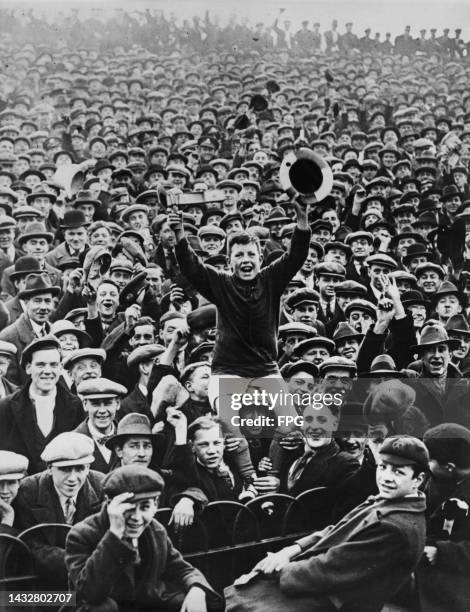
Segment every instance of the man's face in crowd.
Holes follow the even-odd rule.
[[[34,352],[30,363],[26,365],[26,372],[31,378],[32,384],[36,391],[43,395],[49,394],[57,384],[60,374],[60,352],[56,349],[45,349]]]
[[[101,363],[96,359],[92,357],[84,357],[74,362],[70,370],[70,375],[76,387],[84,380],[92,379],[101,377],[102,371]]]
[[[168,222],[164,222],[162,226],[159,235],[159,240],[161,245],[165,248],[170,249],[174,247],[176,243],[176,237],[173,229],[169,226]]]
[[[425,321],[427,317],[426,308],[424,305],[418,304],[411,304],[408,308],[411,312],[413,320],[414,327],[419,328],[423,326]]]
[[[173,319],[169,319],[165,321],[164,326],[160,333],[160,336],[164,346],[167,347],[172,339],[175,330],[179,329],[183,329],[186,325],[186,320],[181,318],[175,318]]]
[[[336,368],[327,371],[323,378],[323,387],[325,392],[333,394],[340,394],[344,397],[351,388],[352,384],[352,379],[349,370],[340,368]]]
[[[63,333],[59,336],[57,336],[61,347],[61,351],[62,357],[71,352],[75,350],[79,349],[79,343],[78,339],[76,335],[72,333]]]
[[[79,465],[67,466],[53,466],[49,467],[49,473],[51,474],[54,486],[59,493],[61,495],[67,498],[75,498],[84,484],[89,473],[89,465],[77,464]]]
[[[334,298],[335,294],[335,287],[341,282],[341,278],[333,275],[325,274],[321,274],[318,278],[317,282],[319,291],[322,298],[328,301]]]
[[[137,347],[155,343],[155,330],[153,325],[147,324],[137,325],[134,329],[132,337],[129,340],[129,344],[133,349]]]
[[[210,366],[208,365],[201,365],[192,374],[190,378],[186,383],[186,388],[190,394],[191,397],[199,401],[203,401],[207,399],[208,395],[208,386],[211,373]]]
[[[123,269],[115,269],[111,271],[109,277],[120,287],[121,291],[130,280],[131,280],[132,274],[131,272]]]
[[[466,358],[468,356],[470,348],[470,336],[466,334],[451,331],[449,334],[450,337],[459,340],[461,346],[457,349],[452,351],[452,355],[453,359],[459,361]]]
[[[359,343],[357,339],[353,337],[349,337],[337,341],[336,344],[337,351],[340,356],[347,358],[353,361],[356,361],[358,355],[359,347]]]
[[[246,244],[233,244],[230,253],[230,267],[232,274],[241,280],[246,281],[250,281],[254,279],[260,271],[261,265],[261,256],[257,244],[253,242]]]
[[[226,213],[232,212],[236,212],[239,195],[238,190],[232,187],[224,187],[222,190],[225,196],[225,199],[223,203],[223,208]]]
[[[153,452],[153,447],[152,442],[149,436],[139,436],[128,436],[122,444],[122,446],[116,446],[116,455],[121,461],[121,465],[123,466],[135,464],[148,467],[152,458]]]
[[[224,440],[223,435],[218,424],[215,424],[214,427],[207,429],[201,429],[196,432],[192,444],[192,448],[197,461],[210,470],[217,468],[222,461],[224,449]]]
[[[84,409],[87,413],[90,421],[97,430],[103,432],[108,432],[114,421],[116,413],[119,408],[119,401],[117,397],[95,397],[93,398],[87,398],[83,400]]]
[[[17,496],[20,484],[20,479],[2,479],[0,482],[0,500],[6,504],[10,505]]]
[[[422,351],[421,358],[426,371],[431,377],[439,377],[446,374],[448,365],[450,361],[450,352],[447,344],[441,343]]]
[[[390,268],[386,266],[382,266],[377,264],[374,264],[369,267],[368,273],[369,271],[369,276],[371,280],[371,283],[376,289],[381,290],[382,286],[380,279],[382,275],[388,275],[390,272]]]
[[[99,314],[107,318],[114,316],[119,303],[119,293],[114,284],[108,283],[103,283],[98,287],[96,301]]]
[[[310,449],[315,450],[328,445],[337,429],[339,422],[338,418],[332,411],[330,407],[324,406],[320,409],[316,409],[310,405],[305,408],[303,415],[302,433],[306,444]]]
[[[461,204],[461,200],[460,196],[456,195],[451,198],[445,200],[444,202],[444,206],[447,212],[454,215]]]
[[[289,393],[295,393],[301,395],[301,396],[305,394],[312,395],[315,390],[315,381],[311,374],[307,372],[303,371],[299,371],[294,374],[291,377],[287,382],[288,390]]]
[[[42,262],[48,252],[49,248],[49,242],[44,238],[35,237],[28,240],[23,243],[23,251],[26,253],[24,254],[33,256]]]
[[[301,322],[308,325],[311,325],[317,320],[318,304],[310,302],[304,302],[296,306],[293,311],[293,320],[296,322]]]
[[[373,325],[375,320],[370,313],[362,310],[357,309],[353,309],[350,313],[348,318],[348,322],[357,332],[362,334],[366,334],[371,325]]]
[[[373,247],[369,240],[363,238],[359,238],[351,241],[350,245],[353,257],[360,260],[364,259],[372,253]]]
[[[308,254],[303,264],[301,269],[304,274],[308,275],[312,273],[315,265],[319,262],[319,258],[317,249],[311,246],[309,248]]]
[[[436,311],[439,316],[442,320],[446,321],[452,316],[461,312],[462,310],[459,300],[456,295],[445,295],[439,299],[436,305]]]
[[[319,366],[330,356],[330,352],[324,347],[320,346],[315,346],[308,349],[301,355],[301,359],[315,364],[315,365]]]
[[[420,288],[423,292],[433,294],[436,292],[441,280],[437,272],[431,271],[424,271],[419,277],[417,281],[418,288]]]
[[[346,254],[344,250],[340,248],[332,248],[325,254],[324,261],[327,262],[335,262],[339,263],[344,266],[345,266],[347,262],[347,258]]]
[[[325,246],[327,242],[331,241],[332,236],[331,231],[325,228],[320,228],[312,232],[312,239],[324,247]]]
[[[64,230],[64,237],[65,241],[71,250],[76,251],[81,251],[85,248],[88,239],[87,232],[85,227],[78,227],[80,228],[68,229]]]
[[[5,250],[10,248],[13,244],[15,235],[15,231],[14,228],[7,228],[5,229],[0,229],[0,248]]]
[[[40,325],[42,325],[48,321],[54,307],[54,304],[52,294],[48,293],[33,296],[26,301],[26,311],[30,319]]]
[[[202,236],[200,240],[202,249],[211,255],[215,255],[221,252],[224,245],[224,241],[221,237],[209,234],[205,234],[207,235]]]
[[[50,212],[52,205],[50,198],[43,196],[39,196],[34,198],[31,202],[31,206],[40,212],[44,219],[46,219]]]
[[[150,268],[150,267],[146,269],[147,275],[147,280],[149,283],[151,288],[157,295],[161,295],[161,286],[164,279],[164,275],[163,271],[159,268]]]

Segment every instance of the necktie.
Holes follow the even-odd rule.
[[[326,317],[329,319],[333,318],[333,311],[331,306],[331,302],[328,302],[326,308]]]
[[[75,513],[75,506],[74,502],[72,498],[67,498],[65,503],[64,516],[66,523],[70,525],[73,524],[73,521]]]
[[[288,488],[291,489],[302,474],[307,464],[313,457],[313,453],[305,453],[298,461],[297,465],[294,464],[292,471],[288,477]]]
[[[234,483],[233,483],[230,472],[230,471],[227,465],[223,464],[219,465],[216,471],[217,475],[218,476],[222,478],[229,489],[229,490],[233,490]]]

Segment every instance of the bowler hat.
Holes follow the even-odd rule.
[[[82,211],[73,209],[66,211],[64,215],[63,222],[61,225],[61,229],[75,229],[80,227],[84,227],[89,225],[83,212]]]
[[[56,286],[52,286],[49,275],[46,273],[38,274],[34,273],[27,276],[24,289],[18,293],[18,298],[25,300],[37,295],[49,293],[53,296],[58,296],[60,293],[60,287]]]
[[[11,273],[10,277],[12,281],[14,281],[22,277],[27,276],[35,273],[40,274],[41,272],[39,261],[35,257],[29,256],[23,256],[18,258],[15,262],[14,267],[14,272]]]

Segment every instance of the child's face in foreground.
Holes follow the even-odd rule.
[[[381,458],[380,459],[377,467],[376,478],[380,496],[385,499],[395,499],[418,493],[418,488],[423,481],[424,475],[422,472],[415,477],[413,468],[409,465],[395,465]]]

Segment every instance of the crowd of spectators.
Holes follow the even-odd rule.
[[[329,513],[336,521],[376,492],[375,471],[382,443],[387,436],[408,435],[427,440],[432,469],[427,483],[429,519],[426,551],[417,575],[414,605],[421,611],[468,609],[470,422],[470,86],[470,45],[447,29],[371,36],[370,28],[358,37],[352,23],[328,26],[304,21],[297,32],[281,13],[273,24],[232,21],[223,26],[209,13],[181,23],[159,11],[97,13],[85,19],[67,10],[52,19],[1,8],[0,12],[0,531],[16,534],[39,523],[76,524],[99,510],[107,492],[126,491],[112,477],[118,468],[148,466],[157,475],[144,486],[164,491],[159,504],[172,507],[172,519],[179,529],[187,529],[209,501],[228,500],[245,503],[262,494],[284,493],[293,497],[318,486],[332,491]],[[279,312],[268,300],[265,310],[240,323],[252,339],[262,335],[263,319],[275,314],[277,363],[288,392],[313,398],[318,393],[341,397],[340,405],[295,405],[304,425],[282,438],[275,458],[270,424],[242,429],[243,438],[226,434],[221,406],[208,401],[214,345],[219,373],[230,374],[230,358],[242,367],[260,356],[272,338],[223,345],[231,322],[218,310],[224,302],[211,278],[225,279],[236,269],[235,246],[251,244],[261,261],[261,275],[274,277],[299,254],[304,239],[306,255],[281,289]],[[335,177],[331,194],[307,208],[308,229],[299,229],[299,204],[278,178],[284,157],[305,146],[327,161]],[[67,566],[77,586],[81,577],[53,536],[32,543],[43,590],[67,583]],[[194,584],[213,594],[201,575],[191,574],[175,548],[167,553],[193,598],[186,610],[198,610]],[[239,413],[252,418],[269,416],[268,406],[244,406]],[[238,293],[248,302],[254,299],[248,282]],[[254,471],[248,479],[242,463],[247,452]],[[185,236],[178,236],[174,211],[178,210]],[[166,599],[161,591],[148,597]]]

